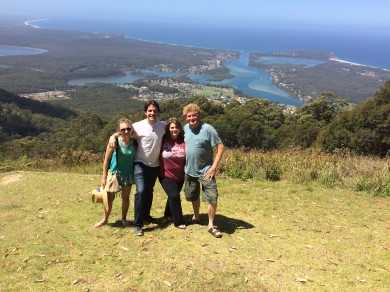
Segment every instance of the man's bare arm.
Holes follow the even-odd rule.
[[[221,143],[216,145],[217,151],[217,152],[212,165],[210,169],[205,173],[204,178],[205,179],[212,179],[215,175],[217,167],[219,163],[222,158],[224,150],[224,146],[223,143]]]

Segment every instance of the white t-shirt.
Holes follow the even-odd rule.
[[[153,125],[149,123],[147,119],[145,119],[140,121],[133,124],[133,127],[136,134],[136,138],[138,143],[138,148],[136,152],[135,162],[140,162],[147,166],[151,167],[155,167],[159,166],[159,157],[161,146],[162,138],[165,133],[166,126],[165,122],[159,120]]]

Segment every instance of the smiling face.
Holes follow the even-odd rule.
[[[121,122],[119,126],[119,127],[122,137],[131,137],[131,136],[133,132],[133,130],[131,124],[123,122]]]
[[[145,113],[147,119],[150,124],[155,124],[157,121],[159,113],[159,111],[157,107],[153,105],[149,105],[146,110]]]
[[[201,124],[201,122],[200,117],[198,112],[193,111],[189,111],[186,115],[186,119],[188,123],[191,128],[196,128],[200,126]]]
[[[177,139],[179,135],[181,130],[179,126],[175,123],[171,122],[173,123],[170,123],[169,128],[169,132],[172,139]]]

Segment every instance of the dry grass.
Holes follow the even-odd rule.
[[[256,150],[246,151],[229,149],[226,152],[220,166],[221,173],[231,177],[246,179],[255,179],[262,180],[276,178],[275,180],[281,179],[300,184],[308,184],[315,182],[325,187],[341,187],[360,192],[363,191],[375,195],[379,195],[390,196],[390,157],[384,158],[352,155],[349,151],[340,151],[333,154],[327,154],[310,149],[306,150],[290,149],[282,151],[264,152]]]
[[[268,152],[257,150],[246,151],[239,149],[226,149],[218,170],[220,176],[245,180],[249,179],[278,181],[282,180],[304,185],[313,183],[313,182],[329,188],[340,187],[359,192],[365,192],[372,195],[385,196],[390,196],[390,157],[384,158],[354,155],[347,150],[342,149],[332,154],[323,153],[313,148],[303,150],[293,148]],[[25,170],[38,170],[100,174],[103,154],[96,154],[85,151],[75,151],[56,159],[41,159],[37,158],[29,159],[25,155],[16,160],[5,160],[0,163],[0,171]]]
[[[184,231],[170,226],[163,228],[148,225],[144,237],[134,237],[131,228],[122,229],[119,224],[120,214],[120,200],[116,200],[109,225],[96,230],[90,226],[101,217],[102,206],[91,203],[90,190],[98,185],[100,176],[59,173],[13,172],[2,174],[0,178],[0,240],[1,250],[0,291],[18,291],[22,290],[41,291],[52,290],[61,291],[266,291],[387,291],[390,286],[389,265],[390,261],[389,220],[390,201],[388,197],[371,196],[340,188],[323,188],[317,184],[294,184],[283,181],[274,182],[253,180],[219,179],[220,200],[216,223],[224,233],[222,239],[216,239],[208,235],[206,226],[192,225]],[[158,218],[162,217],[166,196],[157,183],[152,215]],[[184,213],[188,218],[191,213],[191,205],[183,200]],[[206,206],[202,205],[202,223],[206,223]],[[132,207],[129,212],[130,219],[133,213]]]

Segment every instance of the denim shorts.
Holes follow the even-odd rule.
[[[200,185],[202,185],[202,201],[212,203],[217,203],[218,193],[215,177],[210,180],[205,180],[200,177],[194,177],[187,175],[185,177],[185,184],[184,189],[186,200],[192,202],[198,200],[200,195]]]

